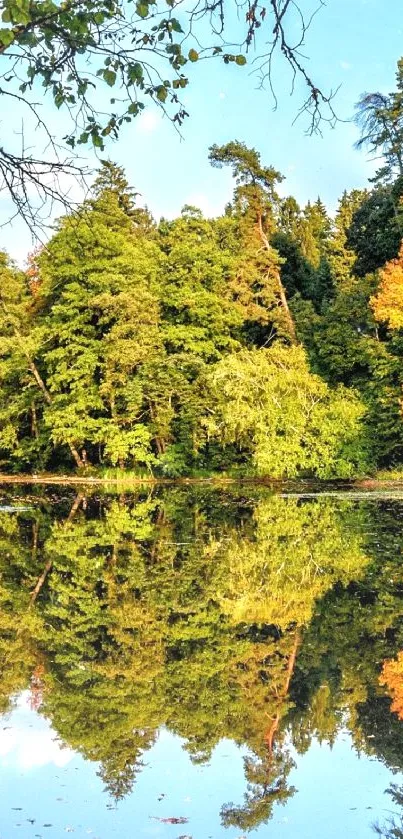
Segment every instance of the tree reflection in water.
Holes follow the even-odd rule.
[[[390,711],[390,699],[380,679],[383,664],[403,648],[403,570],[400,559],[403,542],[400,505],[365,503],[321,497],[309,500],[273,495],[269,490],[172,488],[123,496],[65,497],[56,504],[45,498],[28,512],[0,513],[0,704],[3,712],[10,708],[17,693],[29,686],[32,706],[49,719],[63,742],[99,765],[106,789],[118,800],[128,795],[161,726],[182,737],[193,762],[206,762],[222,737],[248,749],[244,762],[246,792],[242,802],[222,804],[222,823],[246,831],[270,819],[275,804],[285,803],[295,791],[289,777],[294,764],[291,752],[305,753],[313,738],[332,743],[343,726],[349,727],[357,751],[373,754],[389,766],[403,767],[403,724]],[[402,803],[401,791],[393,790],[395,804]]]

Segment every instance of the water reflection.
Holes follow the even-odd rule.
[[[244,833],[270,820],[275,804],[289,804],[294,794],[296,756],[305,754],[313,743],[335,744],[337,736],[347,728],[356,752],[379,760],[394,773],[403,769],[403,722],[389,709],[397,691],[381,676],[403,647],[403,504],[368,501],[284,498],[259,490],[223,492],[188,488],[101,498],[65,494],[64,499],[34,499],[30,510],[0,512],[0,711],[8,711],[22,691],[28,691],[30,707],[50,722],[65,750],[95,763],[106,789],[116,802],[128,797],[162,729],[180,738],[194,765],[206,765],[220,742],[230,741],[243,751],[244,791],[236,802],[222,801],[221,825]],[[396,828],[379,826],[386,836],[402,837]],[[394,787],[395,804],[402,804],[402,794]]]

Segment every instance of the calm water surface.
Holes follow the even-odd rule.
[[[173,488],[109,495],[30,487],[0,494],[0,839],[73,836],[97,839],[159,837],[170,839],[240,839],[251,833],[269,839],[403,838],[403,652],[403,562],[403,500],[379,496],[274,494],[265,488]]]

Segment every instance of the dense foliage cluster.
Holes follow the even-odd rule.
[[[104,161],[91,196],[76,213],[62,218],[47,246],[32,256],[26,273],[18,270],[0,254],[0,462],[11,470],[118,468],[169,476],[223,472],[275,477],[314,476],[328,478],[362,475],[380,466],[398,465],[403,457],[402,383],[403,273],[402,173],[396,171],[394,146],[388,158],[387,137],[380,129],[387,118],[403,121],[396,104],[403,89],[403,68],[398,64],[398,91],[388,112],[367,101],[364,114],[372,148],[381,148],[386,161],[371,191],[344,193],[332,219],[319,199],[301,209],[293,197],[279,197],[280,172],[262,163],[258,152],[236,141],[209,149],[212,166],[230,166],[235,184],[233,199],[222,216],[207,220],[197,208],[186,206],[178,219],[155,222],[146,208],[139,207],[120,167]]]

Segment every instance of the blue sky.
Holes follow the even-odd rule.
[[[340,121],[334,129],[323,126],[323,136],[305,136],[307,121],[302,117],[293,124],[304,94],[300,84],[290,97],[290,75],[280,58],[275,66],[275,86],[279,102],[275,112],[269,91],[257,90],[258,82],[249,67],[224,66],[217,62],[201,62],[192,66],[192,82],[186,93],[186,105],[191,115],[183,127],[181,139],[167,120],[151,107],[108,148],[109,156],[125,167],[128,177],[156,216],[177,214],[185,203],[198,204],[206,214],[220,213],[231,194],[231,181],[228,172],[211,169],[207,159],[209,145],[237,138],[260,150],[264,163],[273,165],[287,177],[282,187],[283,194],[294,194],[300,204],[320,196],[332,212],[343,189],[365,186],[374,168],[364,154],[353,150],[358,131],[351,122]],[[309,69],[316,83],[326,89],[342,84],[334,104],[341,120],[350,120],[355,104],[362,91],[393,89],[396,62],[403,52],[403,28],[401,0],[329,0],[316,17],[306,39],[306,53],[309,57]],[[21,261],[31,246],[30,234],[19,221],[0,230],[0,246]],[[0,215],[4,220],[10,207],[0,200]],[[49,111],[53,129],[61,117]],[[13,115],[1,113],[2,129]],[[304,9],[310,0],[301,0]]]

